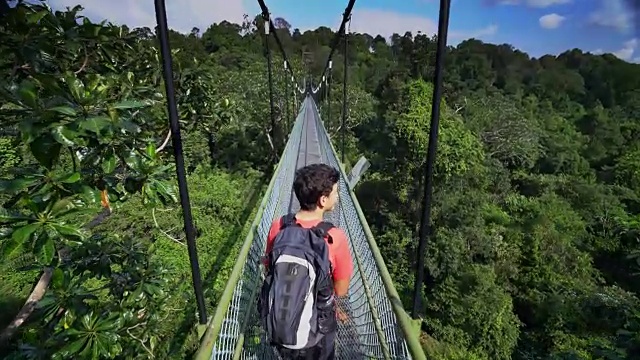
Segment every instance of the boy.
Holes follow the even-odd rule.
[[[333,210],[338,202],[338,189],[339,173],[337,169],[324,164],[312,164],[298,170],[292,187],[300,205],[300,210],[295,215],[294,222],[303,228],[310,229],[315,227],[322,223],[325,212]],[[333,293],[326,302],[332,307],[336,306],[333,294],[339,297],[347,295],[350,280],[353,270],[353,264],[348,245],[346,235],[341,229],[332,226],[327,232],[328,236],[324,238],[328,248],[328,258],[330,263],[333,286]],[[335,344],[336,326],[323,336],[315,346],[306,349],[296,350],[280,346],[276,346],[284,359],[303,359],[324,360],[335,359]],[[272,224],[267,238],[266,251],[267,255],[273,250],[276,237],[281,232],[283,219],[277,219]],[[338,316],[343,320],[345,315],[338,309]],[[265,261],[265,268],[270,265]],[[330,313],[335,317],[332,309]]]

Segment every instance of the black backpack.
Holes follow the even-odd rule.
[[[309,230],[296,223],[295,214],[287,214],[281,220],[281,228],[274,241],[272,250],[268,255],[268,271],[262,287],[258,301],[258,310],[265,330],[271,345],[281,346],[290,349],[304,349],[316,345],[324,335],[336,329],[337,325],[334,303],[334,289],[328,249],[325,236],[331,244],[333,242],[327,231],[334,227],[332,223],[322,222]]]

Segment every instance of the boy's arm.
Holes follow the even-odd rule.
[[[273,222],[270,228],[266,241],[266,248],[265,255],[262,259],[262,262],[265,267],[265,270],[268,266],[268,259],[267,255],[270,253],[273,248],[273,244],[276,236],[279,231],[280,227],[280,221],[278,220]]]
[[[342,230],[338,229],[334,237],[334,242],[336,246],[334,248],[335,264],[333,274],[335,294],[339,297],[341,296],[345,296],[348,292],[350,281],[353,271],[353,263],[349,249],[346,236]]]
[[[334,283],[334,288],[335,294],[339,297],[345,296],[348,292],[349,284],[350,283],[350,279],[343,279],[341,280],[335,280]]]

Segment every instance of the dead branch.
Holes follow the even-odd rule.
[[[273,152],[275,152],[275,147],[270,134],[271,130],[271,128],[267,129],[265,129],[266,131],[266,135],[270,146]]]
[[[83,71],[84,71],[88,63],[89,57],[87,53],[86,48],[84,48],[85,57],[83,63],[80,68],[76,71],[75,70],[74,74],[77,75]]]
[[[53,271],[52,267],[46,267],[36,285],[27,299],[25,303],[13,320],[9,324],[0,334],[0,345],[10,339],[24,322],[29,318],[35,309],[38,302],[43,298],[50,283]],[[98,225],[111,215],[111,212],[109,208],[104,208],[102,212],[101,212],[83,227],[90,229]],[[58,255],[62,258],[66,250],[67,249],[61,249]]]
[[[129,336],[138,341],[149,354],[151,358],[155,358],[154,354],[152,352],[145,344],[142,340],[131,333],[130,328],[126,330],[126,331]]]
[[[12,77],[15,76],[19,69],[20,70],[29,70],[31,69],[30,65],[26,64],[22,65],[13,67],[11,75]]]
[[[156,149],[155,153],[157,154],[163,150],[168,144],[172,134],[171,130],[169,130],[162,144]]]
[[[16,333],[19,328],[31,315],[35,309],[37,304],[44,296],[51,280],[53,268],[49,267],[44,269],[42,274],[36,285],[23,306],[16,316],[0,334],[0,345],[7,341]],[[106,207],[83,227],[87,229],[92,229],[100,224],[112,214],[110,207]],[[171,136],[171,131],[169,131],[162,145],[156,150],[156,154],[166,147]],[[166,236],[182,245],[187,246],[179,240],[172,237],[162,230],[159,230]],[[77,74],[85,68],[89,59],[87,56],[82,66],[79,70],[75,72]],[[14,69],[14,71],[18,69],[29,69],[29,65],[23,65]],[[139,113],[139,109],[132,114],[132,117]],[[63,254],[67,249],[61,249]]]
[[[156,228],[165,236],[171,240],[181,245],[186,247],[186,244],[181,241],[185,238],[183,238],[179,239],[175,238],[170,235],[165,231],[161,229],[157,221],[155,214],[155,208],[153,208],[152,211],[152,217]],[[169,230],[172,231],[173,229]]]
[[[35,309],[38,302],[41,300],[45,293],[51,280],[54,268],[48,267],[44,269],[38,282],[29,296],[24,305],[16,316],[0,334],[0,346],[12,337],[18,329],[28,318]]]

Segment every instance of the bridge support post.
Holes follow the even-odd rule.
[[[155,10],[158,29],[157,31],[160,42],[161,51],[169,117],[176,168],[181,205],[183,210],[184,224],[193,282],[199,317],[199,324],[207,324],[207,317],[196,245],[195,239],[196,235],[193,223],[184,163],[181,137],[173,79],[172,64],[172,60],[168,36],[168,29],[166,11],[166,6],[164,0],[155,0]]]
[[[420,312],[422,292],[422,286],[424,278],[424,272],[426,244],[427,239],[431,234],[431,227],[430,223],[433,180],[433,171],[437,146],[439,121],[440,105],[442,94],[442,70],[444,63],[444,58],[446,47],[450,7],[451,0],[440,0],[439,24],[438,28],[436,60],[434,78],[434,88],[432,100],[432,107],[429,140],[427,155],[425,177],[425,183],[423,199],[424,203],[419,238],[418,253],[412,315],[415,320]]]

